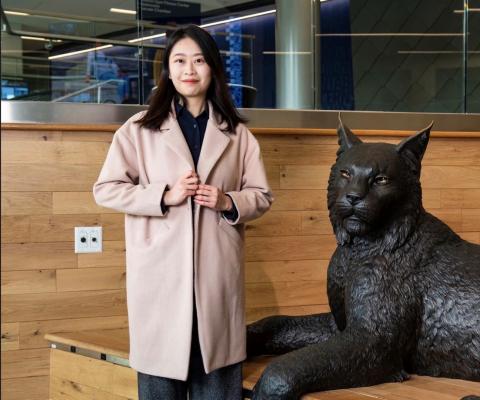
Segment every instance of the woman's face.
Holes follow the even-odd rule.
[[[205,60],[202,52],[199,46],[193,39],[187,37],[178,41],[173,47],[169,59],[169,67],[170,77],[177,92],[185,97],[187,100],[195,98],[205,100],[207,91],[211,82],[211,69]]]

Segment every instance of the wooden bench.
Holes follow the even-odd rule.
[[[45,337],[51,344],[50,377],[50,400],[74,399],[79,400],[117,400],[138,399],[137,390],[137,373],[128,366],[128,329],[113,329],[111,330],[95,330],[56,334],[46,334]],[[314,393],[303,396],[302,400],[370,400],[374,399],[393,400],[457,400],[464,396],[471,394],[480,395],[480,383],[460,380],[419,376],[412,376],[410,380],[400,383],[391,383],[368,387]],[[265,356],[255,358],[244,363],[244,390],[247,398],[262,372],[272,357]]]

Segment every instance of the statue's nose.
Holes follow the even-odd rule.
[[[362,196],[361,195],[357,193],[351,192],[346,195],[346,197],[348,201],[352,206],[358,203],[362,198]]]

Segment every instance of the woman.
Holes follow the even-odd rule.
[[[212,37],[196,25],[176,30],[170,35],[164,55],[164,67],[159,85],[151,100],[149,109],[130,118],[116,133],[98,180],[94,186],[94,197],[99,204],[125,213],[127,277],[127,299],[130,339],[130,366],[138,371],[139,399],[185,399],[188,391],[191,399],[241,399],[242,386],[241,363],[246,357],[246,340],[244,288],[244,223],[259,217],[268,210],[273,199],[269,189],[258,143],[245,126],[230,97],[219,51]]]

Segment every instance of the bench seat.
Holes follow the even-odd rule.
[[[77,400],[88,399],[101,399],[118,400],[137,399],[137,389],[136,372],[128,366],[128,329],[78,331],[69,333],[46,334],[45,338],[51,343],[50,400],[62,400],[73,398]],[[461,380],[420,376],[413,375],[410,380],[400,383],[390,383],[367,387],[313,393],[303,396],[301,400],[371,400],[375,399],[390,400],[457,400],[464,396],[471,394],[480,395],[480,383]],[[262,372],[272,357],[262,356],[246,361],[243,368],[245,394],[248,394],[259,378]]]

